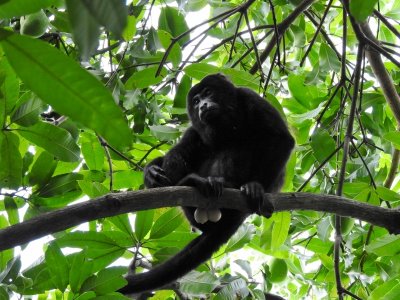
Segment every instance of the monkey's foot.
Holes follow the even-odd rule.
[[[256,182],[250,182],[241,186],[240,190],[247,198],[249,202],[250,208],[255,212],[260,215],[262,215],[268,218],[271,216],[274,211],[274,208],[272,204],[264,195],[264,188],[260,183]]]

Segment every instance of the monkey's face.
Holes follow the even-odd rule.
[[[235,105],[235,87],[228,81],[226,77],[220,74],[216,74],[214,75],[210,75],[206,77],[198,84],[192,87],[188,94],[187,105],[189,116],[194,125],[211,125],[212,127],[224,120],[230,115],[232,111],[236,111],[231,107]]]
[[[192,112],[191,117],[193,113],[195,118],[199,118],[200,122],[208,124],[213,122],[217,118],[220,113],[220,105],[215,100],[215,92],[211,88],[205,87],[199,91],[192,97],[191,102]]]

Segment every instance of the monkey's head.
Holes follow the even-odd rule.
[[[232,119],[237,112],[236,88],[224,75],[217,73],[219,74],[208,75],[197,84],[190,89],[187,99],[187,105],[188,113],[193,125],[198,128],[206,126],[210,126],[216,129],[220,125],[229,123],[233,121]]]

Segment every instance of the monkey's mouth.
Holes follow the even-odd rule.
[[[218,117],[219,111],[218,113],[218,108],[215,108],[211,107],[199,112],[199,116],[200,120],[204,122],[205,121],[210,121]]]

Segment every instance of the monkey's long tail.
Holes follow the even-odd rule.
[[[156,289],[176,280],[195,268],[212,256],[212,254],[218,250],[220,246],[227,242],[240,226],[241,222],[238,222],[229,226],[224,226],[219,230],[215,230],[204,233],[190,242],[187,246],[174,256],[165,262],[155,267],[147,272],[133,275],[127,275],[125,278],[129,283],[125,286],[118,291],[125,294],[137,293]]]

